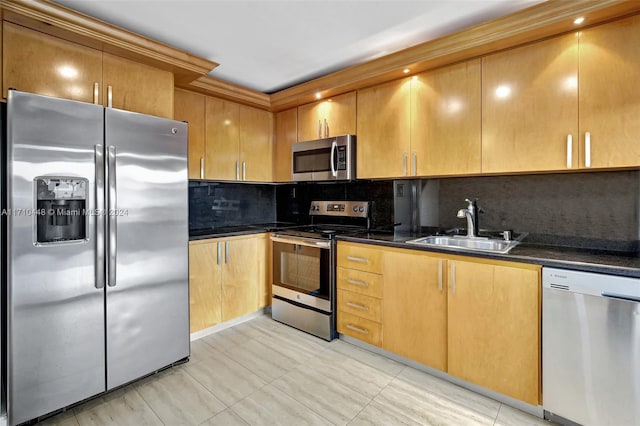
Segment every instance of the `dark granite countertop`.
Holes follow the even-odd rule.
[[[640,278],[640,255],[635,253],[582,249],[554,246],[531,244],[524,242],[515,247],[507,254],[491,253],[422,246],[407,243],[407,241],[433,234],[427,233],[414,234],[408,233],[376,232],[361,234],[347,234],[338,236],[338,240],[381,245],[408,249],[412,249],[494,259],[538,264],[545,266],[600,273]]]
[[[275,231],[288,228],[299,225],[287,222],[273,222],[271,223],[252,224],[244,225],[206,228],[189,231],[189,241],[235,236],[248,235]]]

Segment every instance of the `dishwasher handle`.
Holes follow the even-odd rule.
[[[613,293],[606,292],[602,292],[601,295],[604,297],[633,302],[640,303],[640,297],[639,297],[628,295]]]

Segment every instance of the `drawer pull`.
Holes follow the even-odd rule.
[[[347,324],[346,327],[347,329],[363,334],[369,334],[369,331],[365,329],[349,324]]]
[[[351,302],[346,302],[346,305],[355,309],[366,311],[370,310],[369,309],[369,307],[367,306]]]
[[[350,261],[361,263],[368,263],[368,259],[364,258],[351,256],[347,256],[346,259]]]
[[[363,281],[351,279],[346,279],[347,283],[355,285],[364,287],[368,287],[369,285],[368,283]]]

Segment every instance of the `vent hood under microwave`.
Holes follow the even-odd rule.
[[[356,135],[342,135],[334,137],[292,144],[292,181],[323,181],[356,180]]]

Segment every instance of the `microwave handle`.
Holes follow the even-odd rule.
[[[337,146],[337,142],[335,139],[332,143],[331,148],[331,152],[330,156],[331,162],[331,172],[333,177],[337,177],[337,170],[336,168],[334,159],[336,154]]]

